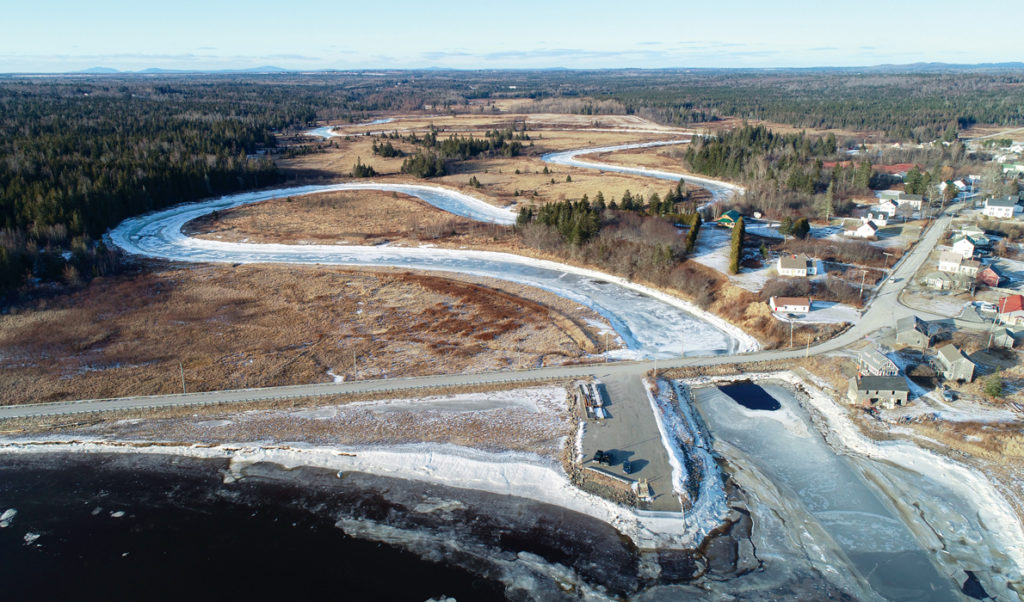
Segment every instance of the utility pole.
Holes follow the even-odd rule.
[[[862,306],[863,304],[863,293],[866,276],[866,270],[862,269],[862,280],[860,288],[860,302]]]
[[[888,263],[889,257],[893,257],[895,255],[887,252],[883,252],[883,255],[886,257],[885,262],[885,268],[888,269]]]
[[[182,362],[179,359],[179,367],[181,378],[183,393],[183,394],[187,394],[185,378],[184,375]]]
[[[790,343],[789,347],[792,348],[793,346],[793,329],[794,319],[790,317],[789,321],[790,325]]]

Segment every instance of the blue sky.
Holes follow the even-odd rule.
[[[265,65],[297,69],[413,68],[432,67],[472,68],[765,67],[847,66],[940,61],[966,63],[1024,60],[1019,24],[1007,19],[1005,32],[992,31],[994,15],[1007,15],[1011,3],[982,0],[971,2],[901,0],[848,2],[716,1],[655,0],[642,2],[519,0],[494,4],[485,0],[448,2],[410,1],[355,2],[310,0],[241,2],[180,0],[169,2],[96,0],[92,2],[9,0],[1,11],[8,25],[0,39],[0,72],[56,72],[100,66],[131,70],[153,67],[188,69],[244,68]]]

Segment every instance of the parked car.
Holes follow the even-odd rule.
[[[622,465],[623,471],[626,474],[631,474],[632,470],[632,466],[630,461],[629,460],[625,460]]]

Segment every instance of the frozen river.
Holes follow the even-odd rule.
[[[910,484],[923,481],[921,477],[862,457],[839,456],[822,437],[805,409],[787,389],[774,381],[759,381],[760,386],[782,406],[776,411],[747,409],[716,386],[693,389],[692,396],[715,441],[715,450],[726,458],[738,480],[747,480],[745,491],[784,523],[784,534],[757,544],[767,557],[808,558],[821,572],[833,572],[848,580],[846,587],[861,590],[866,598],[876,597],[888,600],[958,600],[953,580],[941,574],[932,562],[932,555],[922,547],[886,494],[874,486],[881,475]]]
[[[516,214],[464,194],[439,187],[398,184],[354,183],[279,189],[231,195],[202,202],[185,204],[124,221],[109,233],[111,241],[128,252],[143,256],[190,262],[312,264],[379,267],[455,272],[505,280],[541,288],[590,308],[607,318],[628,350],[617,352],[615,357],[632,358],[678,357],[685,351],[686,355],[707,355],[735,353],[757,349],[756,341],[713,315],[704,314],[687,302],[614,276],[562,264],[503,253],[418,247],[323,245],[300,245],[237,243],[191,238],[181,232],[187,222],[210,213],[269,199],[347,190],[384,190],[408,194],[454,214],[483,222],[513,224]]]
[[[642,148],[648,148],[672,145],[685,144],[689,140],[667,140],[661,141],[588,148],[549,153],[542,156],[543,161],[554,164],[619,173],[649,177],[677,182],[681,179],[688,183],[705,188],[712,194],[712,202],[728,200],[734,195],[745,191],[742,187],[715,180],[684,174],[653,169],[610,164],[578,158],[582,156]]]

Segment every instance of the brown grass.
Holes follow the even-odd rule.
[[[329,370],[348,379],[465,372],[555,364],[578,359],[597,350],[586,320],[601,320],[597,314],[542,291],[479,279],[451,280],[441,276],[310,267],[199,266],[183,269],[163,268],[139,275],[97,280],[81,291],[0,318],[0,401],[5,404],[167,393],[180,391],[179,360],[191,391],[330,381]]]

